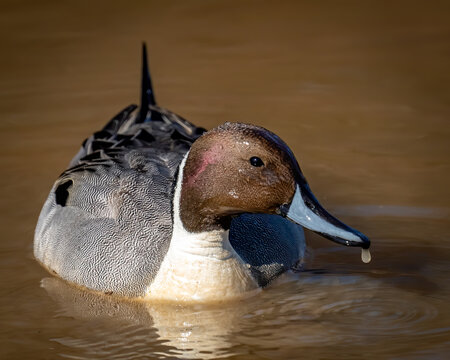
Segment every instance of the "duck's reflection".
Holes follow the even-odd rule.
[[[201,304],[184,305],[167,303],[153,303],[141,301],[133,301],[95,293],[79,289],[57,278],[43,278],[42,286],[61,308],[61,315],[87,321],[95,320],[98,325],[100,333],[105,333],[103,326],[112,329],[123,329],[130,325],[134,327],[134,332],[117,337],[124,348],[142,341],[142,331],[136,331],[136,325],[140,330],[144,329],[156,336],[145,336],[149,354],[155,351],[164,356],[179,356],[183,358],[217,358],[226,354],[230,356],[230,345],[227,340],[229,334],[241,318],[248,310],[248,303],[243,301],[220,304],[205,305]],[[97,337],[90,338],[91,334],[85,334],[84,339],[76,339],[77,343],[83,342],[83,347],[90,347],[90,341],[99,342]],[[114,352],[120,352],[120,344],[115,343]],[[65,337],[63,345],[72,346],[69,340]],[[140,334],[138,339],[132,336],[135,332]]]

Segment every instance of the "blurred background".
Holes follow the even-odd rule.
[[[94,1],[1,1],[0,6],[0,199],[0,343],[4,358],[220,358],[362,358],[444,358],[449,351],[450,242],[449,238],[450,182],[450,3],[446,1]],[[141,42],[146,41],[157,103],[208,129],[229,120],[259,124],[278,134],[292,148],[316,196],[327,209],[373,239],[371,264],[361,264],[357,249],[346,249],[308,233],[309,254],[304,273],[291,275],[247,302],[215,308],[159,308],[94,297],[51,278],[32,257],[33,230],[42,205],[54,180],[65,168],[84,140],[124,107],[139,100]]]

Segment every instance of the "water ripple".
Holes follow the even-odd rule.
[[[339,321],[339,327],[348,326],[354,326],[359,323],[359,329],[368,332],[372,335],[409,334],[415,334],[427,327],[427,323],[432,321],[438,316],[438,310],[431,304],[423,300],[419,301],[415,298],[414,302],[408,302],[405,298],[405,293],[401,298],[397,297],[388,297],[385,293],[383,297],[379,297],[349,298],[336,301],[320,306],[318,311],[322,320],[329,322]]]

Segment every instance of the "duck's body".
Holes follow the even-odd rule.
[[[34,250],[36,258],[50,270],[66,280],[99,291],[133,297],[170,298],[175,300],[201,299],[203,290],[218,300],[223,292],[235,296],[246,291],[267,285],[271,280],[292,267],[301,259],[305,245],[302,228],[276,215],[246,214],[233,220],[227,245],[208,237],[193,248],[200,254],[190,254],[180,245],[180,236],[173,240],[179,244],[172,246],[170,261],[163,263],[170,246],[174,228],[173,209],[176,175],[181,162],[193,143],[204,131],[169,111],[150,105],[150,115],[147,122],[138,123],[137,106],[129,106],[111,120],[104,128],[90,137],[55,183],[43,208],[36,228]],[[175,260],[173,253],[181,255],[185,264],[173,265]],[[243,281],[235,281],[237,275]],[[192,261],[193,267],[185,266]],[[186,279],[193,279],[189,285]],[[230,242],[236,249],[230,248]],[[206,279],[210,284],[205,286]]]
[[[195,126],[171,112],[155,105],[144,52],[143,96],[140,109],[133,105],[123,110],[102,129],[85,141],[80,151],[55,183],[43,208],[35,231],[34,254],[41,263],[63,279],[94,290],[125,296],[190,301],[220,300],[239,296],[265,286],[279,275],[297,265],[303,255],[305,244],[302,228],[278,214],[309,227],[334,240],[348,245],[368,247],[368,240],[361,234],[339,222],[323,210],[310,192],[292,153],[277,136],[262,128],[243,124],[228,124],[208,132]],[[303,210],[297,205],[304,202]],[[329,227],[325,232],[324,223]]]

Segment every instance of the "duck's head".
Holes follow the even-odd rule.
[[[360,232],[346,225],[328,213],[319,203],[311,191],[291,150],[278,136],[263,128],[241,123],[226,123],[200,136],[192,146],[183,168],[180,202],[180,218],[186,230],[190,232],[200,232],[229,228],[232,217],[244,213],[257,213],[278,214],[323,236],[338,243],[349,246],[357,246],[366,249],[370,247],[370,240]]]

